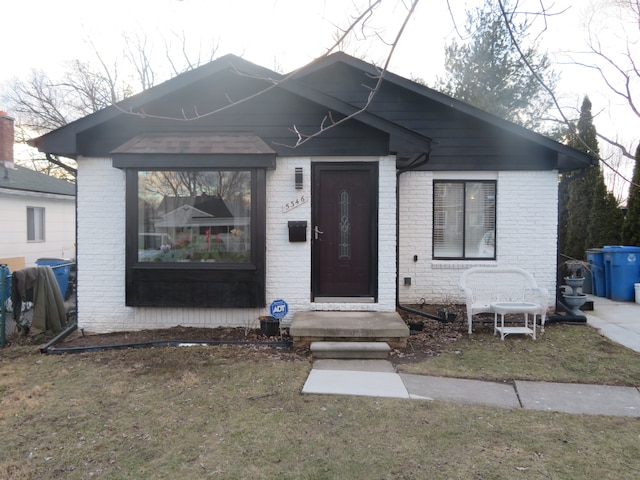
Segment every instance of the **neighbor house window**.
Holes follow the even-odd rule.
[[[202,262],[247,263],[251,261],[251,228],[252,176],[251,171],[237,170],[199,171],[195,170],[173,171],[154,171],[138,171],[138,262]]]
[[[494,259],[496,255],[496,181],[434,181],[433,234],[433,257],[437,259]]]
[[[27,241],[32,242],[43,242],[45,239],[45,208],[41,207],[27,207]]]

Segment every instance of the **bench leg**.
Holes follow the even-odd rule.
[[[535,341],[536,339],[536,331],[537,319],[537,315],[535,312],[533,315],[533,319],[532,326],[531,328],[533,332],[532,337]],[[525,328],[529,328],[528,319],[529,314],[525,312]]]

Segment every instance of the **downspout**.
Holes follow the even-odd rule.
[[[54,346],[71,333],[76,325],[69,327],[69,332],[65,331],[46,345],[40,349],[40,353],[45,354],[93,353],[96,352],[129,349],[172,347],[205,346],[222,346],[226,345],[239,346],[266,346],[274,348],[290,348],[293,344],[291,340],[271,341],[265,341],[263,342],[255,340],[247,341],[233,341],[229,340],[207,341],[179,340],[153,341],[147,342],[101,345],[78,347],[56,347]]]
[[[418,310],[413,309],[409,307],[400,304],[399,297],[399,259],[400,229],[399,223],[400,215],[400,176],[404,173],[415,170],[427,164],[430,159],[431,149],[429,151],[416,155],[414,159],[406,166],[397,170],[396,175],[396,308],[418,315],[437,320],[441,320],[440,317]]]

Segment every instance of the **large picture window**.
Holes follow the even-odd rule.
[[[206,262],[247,263],[251,261],[251,230],[252,180],[251,171],[237,170],[196,171],[192,170],[178,171],[154,171],[138,171],[138,262]]]
[[[434,181],[433,236],[433,257],[437,259],[494,259],[496,255],[496,181]]]
[[[126,279],[126,306],[143,307],[218,308],[261,308],[265,306],[266,252],[266,171],[276,166],[276,153],[260,138],[252,134],[228,133],[140,133],[114,150],[112,165],[125,171],[126,183]]]
[[[151,168],[127,168],[126,287],[126,302],[127,306],[154,307],[194,307],[247,308],[263,307],[265,303],[266,170],[262,168],[240,168],[222,167],[218,169],[192,168],[161,168],[152,164]]]

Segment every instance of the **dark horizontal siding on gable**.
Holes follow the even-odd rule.
[[[420,168],[426,170],[542,170],[553,169],[557,161],[557,153],[511,134],[499,128],[431,99],[386,81],[377,93],[369,108],[369,112],[433,139],[430,161]],[[345,102],[362,105],[366,102],[368,95],[376,80],[366,75],[359,69],[340,63],[308,75],[301,81],[315,88],[320,88]]]
[[[225,132],[248,133],[260,136],[281,156],[310,155],[384,155],[397,152],[402,160],[431,151],[431,161],[423,168],[436,168],[445,164],[450,167],[468,168],[477,158],[494,157],[493,167],[522,169],[531,168],[558,168],[563,171],[583,167],[592,163],[588,156],[399,76],[388,73],[380,90],[365,113],[336,128],[323,131],[320,137],[298,148],[293,148],[297,138],[294,127],[304,134],[318,133],[329,110],[338,119],[337,111],[349,114],[364,106],[378,80],[373,66],[342,53],[336,53],[324,59],[313,62],[279,84],[269,79],[280,79],[281,75],[232,56],[226,56],[193,70],[126,100],[32,141],[41,151],[69,156],[108,156],[111,151],[137,134],[149,132]],[[129,115],[120,110],[139,110],[142,105],[147,118]],[[205,115],[197,120],[184,120],[195,115]],[[505,165],[502,158],[511,159],[513,166]],[[209,116],[212,111],[221,108],[225,110]],[[175,118],[156,119],[156,115]]]
[[[324,120],[326,125],[331,121],[326,118],[331,113],[324,107],[282,90],[270,90],[252,100],[235,105],[230,109],[207,115],[229,104],[228,96],[240,99],[260,89],[241,88],[232,94],[232,86],[224,87],[231,80],[227,79],[221,91],[212,92],[210,83],[202,82],[183,94],[144,106],[145,118],[125,113],[93,129],[88,130],[79,136],[78,149],[81,154],[87,156],[108,156],[110,152],[134,136],[141,133],[154,132],[181,133],[192,132],[249,132],[259,136],[280,156],[315,155],[385,155],[389,153],[389,139],[388,135],[354,120],[329,130],[301,147],[294,148],[298,137],[293,128],[304,134],[311,134],[319,130]],[[188,115],[194,115],[194,104],[202,117],[196,120],[184,121],[178,120],[183,111]],[[343,117],[331,111],[332,119],[337,120]],[[170,119],[155,118],[159,116],[174,118]]]

